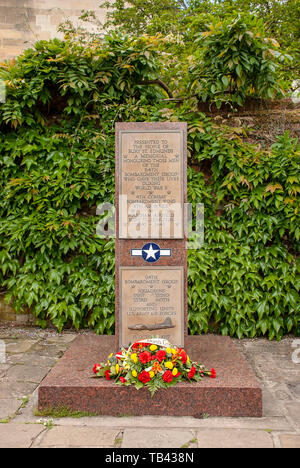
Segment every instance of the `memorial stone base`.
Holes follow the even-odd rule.
[[[238,417],[262,417],[262,394],[260,386],[254,374],[229,337],[211,335],[186,337],[186,345],[191,359],[202,363],[209,369],[214,366],[217,374],[217,379],[204,378],[201,382],[193,383],[183,382],[168,389],[159,389],[152,398],[147,388],[136,390],[133,386],[127,387],[118,385],[103,378],[93,378],[92,368],[95,363],[106,361],[107,357],[115,348],[115,336],[80,335],[76,338],[66,353],[46,377],[41,384],[38,391],[38,409],[42,411],[51,409],[56,410],[66,408],[72,411],[86,412],[93,414],[112,416],[136,416],[149,415],[172,416],[190,416],[201,418],[206,415],[215,416]]]

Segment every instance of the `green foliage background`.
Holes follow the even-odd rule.
[[[98,239],[95,233],[97,223],[96,206],[103,201],[114,202],[114,125],[116,121],[187,121],[189,130],[188,198],[191,203],[205,203],[205,243],[202,249],[188,251],[188,276],[189,327],[192,334],[214,330],[240,338],[264,335],[278,339],[290,332],[300,336],[299,281],[299,262],[297,256],[299,245],[299,143],[287,134],[281,135],[270,149],[259,149],[244,142],[239,135],[226,128],[219,127],[196,109],[193,99],[178,106],[171,102],[164,102],[165,94],[157,85],[145,85],[160,75],[162,65],[156,39],[147,37],[133,38],[116,34],[106,37],[104,43],[82,46],[70,41],[41,41],[14,62],[0,66],[0,78],[5,80],[8,92],[6,102],[0,106],[0,199],[0,286],[18,311],[30,308],[40,326],[46,326],[48,319],[60,330],[67,325],[92,328],[98,333],[114,333],[114,241]]]
[[[299,25],[300,7],[299,0],[168,0],[113,0],[103,1],[99,4],[108,10],[105,22],[103,26],[108,28],[117,27],[130,34],[153,34],[160,33],[164,36],[174,40],[172,49],[173,55],[182,52],[181,59],[188,53],[192,53],[197,47],[195,40],[195,35],[205,32],[208,24],[232,22],[234,18],[240,17],[252,20],[256,18],[262,23],[267,37],[271,37],[277,40],[284,51],[292,55],[294,59],[285,72],[299,76],[299,48],[300,32]],[[81,18],[86,21],[95,20],[94,12],[86,11]]]

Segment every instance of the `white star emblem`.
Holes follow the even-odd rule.
[[[141,257],[147,262],[153,263],[157,261],[161,257],[170,257],[171,255],[171,249],[162,249],[155,243],[148,243],[144,245],[142,249],[131,249],[131,256],[136,257]]]
[[[151,243],[150,246],[148,250],[143,250],[147,255],[146,260],[148,260],[150,258],[156,259],[156,258],[155,254],[160,251],[158,250],[153,249],[153,247]]]

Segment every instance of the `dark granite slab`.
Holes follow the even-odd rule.
[[[200,382],[192,384],[188,383],[180,383],[172,388],[159,390],[152,399],[148,390],[144,389],[137,390],[133,387],[122,387],[104,379],[91,379],[93,365],[97,362],[105,361],[114,348],[115,342],[115,336],[82,335],[77,337],[68,350],[42,382],[39,388],[38,399],[38,410],[67,407],[74,411],[78,411],[115,416],[161,415],[174,416],[192,416],[200,418],[205,413],[211,416],[262,417],[262,395],[260,386],[253,372],[248,366],[230,338],[212,335],[198,336],[188,336],[187,342],[190,358],[204,364],[209,369],[214,366],[218,375],[216,379],[206,378]]]

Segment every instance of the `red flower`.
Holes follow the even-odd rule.
[[[181,374],[182,373],[178,372],[175,377],[176,377],[176,378],[180,376]]]
[[[139,343],[135,343],[132,345],[132,349],[135,349],[133,350],[137,349],[141,349],[142,345]]]
[[[171,371],[169,370],[168,370],[163,374],[163,378],[164,382],[168,383],[172,381],[174,376],[173,375]]]
[[[155,355],[158,361],[161,362],[165,359],[166,355],[166,352],[164,350],[161,350],[157,351],[156,355]]]
[[[98,362],[97,364],[95,364],[93,368],[93,372],[96,374],[101,368],[101,366]]]
[[[216,372],[214,368],[211,369],[211,373],[210,377],[212,378],[216,378]]]
[[[141,343],[137,342],[132,345],[132,349],[140,349],[144,348],[148,346],[150,346],[150,344],[148,343]]]
[[[111,371],[107,370],[105,372],[105,377],[107,380],[111,380],[110,377],[110,372]]]
[[[189,372],[188,375],[189,379],[192,379],[194,376],[196,372],[196,368],[193,366]]]
[[[138,378],[142,383],[146,383],[150,381],[151,380],[150,375],[147,371],[144,370],[144,371],[140,373]]]
[[[126,379],[122,376],[120,376],[120,380],[123,384],[126,383]]]
[[[180,358],[183,364],[186,364],[187,360],[187,354],[183,349],[179,349],[179,352]]]
[[[149,351],[145,351],[140,354],[139,359],[142,364],[144,364],[148,363],[151,359],[151,353]]]

